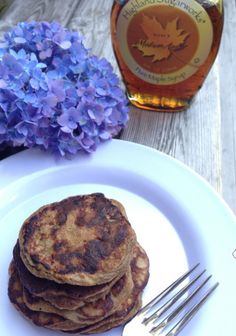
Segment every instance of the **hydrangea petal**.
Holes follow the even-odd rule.
[[[64,41],[60,43],[60,47],[65,50],[69,49],[71,46],[71,42],[69,41]]]
[[[2,79],[0,79],[0,89],[5,88],[7,87],[7,83]]]
[[[14,40],[14,42],[18,44],[25,43],[26,43],[26,42],[25,38],[21,37],[15,37]]]

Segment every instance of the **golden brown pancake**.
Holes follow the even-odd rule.
[[[32,311],[25,305],[23,297],[23,287],[20,281],[17,271],[15,267],[14,262],[12,262],[9,271],[10,275],[8,287],[8,295],[11,301],[18,311],[20,311],[25,318],[33,322],[35,325],[48,328],[54,330],[69,331],[79,327],[79,324],[66,319],[58,315],[49,313],[39,312]],[[80,327],[86,326],[86,324],[80,324]]]
[[[114,314],[113,317],[109,317],[99,325],[92,327],[94,328],[87,327],[80,333],[87,334],[93,334],[102,333],[108,331],[113,328],[120,326],[126,323],[134,317],[137,313],[141,307],[142,303],[141,296],[140,294],[139,296],[136,300],[136,301],[130,310],[131,311],[126,311],[126,315],[121,318],[115,318]],[[73,331],[69,331],[70,333],[74,333]]]
[[[45,313],[41,311],[33,311],[26,306],[23,294],[23,287],[18,276],[17,271],[13,262],[10,268],[9,295],[11,302],[15,305],[17,309],[21,311],[25,317],[31,320],[35,325],[42,326],[55,330],[59,330],[74,333],[79,332],[83,334],[88,334],[102,332],[106,331],[114,327],[116,327],[126,322],[134,316],[141,306],[141,294],[143,289],[147,282],[149,274],[149,262],[146,254],[139,244],[136,244],[133,254],[134,256],[130,264],[132,272],[133,288],[129,296],[127,297],[123,296],[114,312],[110,315],[95,323],[92,320],[88,322],[82,321],[81,323],[75,322],[53,313]],[[115,289],[119,292],[119,288]]]
[[[56,314],[73,321],[77,323],[92,324],[99,321],[112,314],[116,310],[117,306],[129,296],[133,288],[133,283],[130,266],[129,269],[125,275],[114,285],[109,293],[102,299],[86,304],[82,307],[76,310],[67,310],[55,308],[54,306],[41,298],[35,297],[30,294],[25,288],[24,291],[24,301],[28,308],[34,311],[42,311]]]
[[[112,328],[120,325],[127,321],[135,315],[139,308],[141,303],[140,297],[136,298],[136,302],[122,313],[114,314],[114,316],[106,318],[104,321],[93,325],[92,327],[77,323],[71,321],[55,314],[40,312],[32,311],[24,304],[23,295],[23,288],[21,284],[16,270],[12,264],[8,291],[9,297],[11,301],[17,309],[22,313],[24,317],[32,322],[36,325],[41,327],[45,327],[49,329],[67,332],[70,333],[78,333],[87,334],[94,333],[103,332]]]
[[[44,278],[61,283],[84,286],[93,286],[109,282],[120,274],[123,274],[129,263],[131,254],[135,240],[135,234],[127,219],[122,213],[119,208],[102,194],[93,194],[89,195],[71,197],[56,203],[49,204],[41,208],[34,213],[24,222],[19,235],[20,251],[21,257],[24,263],[31,273],[38,277]]]
[[[113,285],[120,279],[122,275],[114,279],[110,282],[105,284],[94,286],[84,287],[86,286],[78,286],[66,284],[59,284],[53,281],[37,277],[30,273],[22,261],[20,255],[20,251],[19,244],[18,241],[13,250],[13,256],[14,260],[21,282],[31,295],[35,297],[43,298],[48,301],[54,303],[52,304],[60,309],[67,309],[74,310],[78,308],[83,306],[85,303],[93,301],[103,297],[108,293]]]
[[[79,328],[70,332],[78,332],[82,334],[87,334],[107,331],[112,328],[123,324],[132,318],[137,312],[141,306],[141,300],[142,292],[147,283],[149,276],[149,261],[147,256],[145,252],[141,246],[137,244],[134,250],[134,257],[131,262],[132,276],[133,282],[134,284],[133,289],[130,295],[120,302],[115,312],[102,320],[92,325],[87,326],[83,328]]]
[[[134,250],[134,257],[131,262],[131,268],[133,281],[134,285],[133,289],[131,293],[125,300],[121,301],[119,306],[117,308],[116,312],[111,315],[103,320],[91,326],[85,327],[80,333],[90,333],[103,332],[117,326],[123,324],[132,318],[137,312],[141,306],[141,300],[142,292],[147,283],[149,276],[149,261],[147,256],[143,248],[137,243]]]
[[[133,297],[140,293],[147,281],[148,273],[148,260],[146,255],[142,248],[137,244],[134,250],[134,257],[131,262],[132,272],[130,267],[128,272],[113,286],[109,294],[102,299],[86,304],[82,307],[74,311],[59,309],[56,308],[52,305],[41,298],[32,296],[28,291],[24,289],[24,300],[28,308],[32,310],[53,313],[60,315],[75,322],[80,323],[92,324],[101,320],[114,313],[117,309],[117,307],[121,306],[123,302],[127,303],[130,299],[129,298],[132,292],[131,305],[132,303]]]
[[[106,199],[103,194],[93,194],[89,195],[71,197],[56,203],[49,204],[39,209],[24,222],[19,235],[19,241],[16,245],[13,252],[14,260],[10,268],[10,275],[8,292],[11,301],[22,314],[36,325],[55,330],[73,333],[89,334],[105,332],[126,322],[133,317],[140,308],[142,292],[148,280],[149,274],[149,262],[146,253],[136,241],[136,236],[130,225],[124,208],[118,201]]]

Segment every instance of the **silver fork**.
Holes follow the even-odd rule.
[[[151,336],[149,335],[176,336],[182,330],[202,306],[219,284],[218,282],[209,288],[208,283],[212,276],[209,276],[202,280],[203,275],[205,274],[206,270],[203,271],[194,275],[194,271],[196,270],[199,264],[196,265],[180,277],[139,311],[135,317],[130,322],[125,325],[123,332],[123,336]],[[184,280],[193,275],[195,276],[184,285]],[[204,293],[200,294],[206,286],[207,288]]]

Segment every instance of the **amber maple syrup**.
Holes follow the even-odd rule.
[[[206,1],[196,0],[136,0],[120,1],[116,0],[113,5],[111,15],[111,32],[114,52],[126,87],[129,100],[134,105],[143,109],[161,111],[180,111],[186,109],[190,104],[193,98],[201,87],[215,60],[220,44],[223,26],[223,0]]]

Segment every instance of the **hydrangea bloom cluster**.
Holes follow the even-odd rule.
[[[72,155],[81,150],[88,152],[93,152],[101,141],[109,139],[118,134],[127,122],[128,118],[127,100],[123,92],[120,88],[118,78],[114,73],[110,64],[106,59],[100,59],[90,54],[83,44],[82,38],[78,33],[67,30],[57,23],[37,22],[24,22],[19,24],[9,32],[5,33],[4,38],[0,43],[0,144],[16,146],[21,145],[29,147],[38,146],[53,153],[63,155]]]

